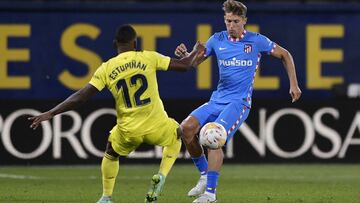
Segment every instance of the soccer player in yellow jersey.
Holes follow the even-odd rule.
[[[56,115],[75,108],[87,101],[94,95],[106,87],[110,90],[116,102],[117,119],[117,123],[111,131],[105,153],[101,164],[103,184],[103,194],[98,203],[111,203],[113,190],[119,167],[119,156],[126,156],[137,148],[142,143],[163,146],[163,157],[160,166],[159,172],[152,177],[150,189],[146,195],[145,202],[155,202],[160,194],[166,178],[178,155],[181,147],[181,140],[179,139],[181,132],[179,125],[176,121],[168,117],[164,109],[163,104],[159,96],[156,74],[156,70],[171,70],[182,71],[189,70],[197,61],[204,52],[204,46],[198,42],[194,47],[192,52],[186,57],[179,60],[165,56],[153,51],[135,51],[137,34],[134,29],[129,25],[123,25],[118,28],[114,42],[116,44],[118,55],[103,63],[96,71],[89,83],[83,88],[73,94],[64,101],[52,109],[37,116],[28,118],[32,121],[31,128],[36,129],[41,122],[50,119]]]

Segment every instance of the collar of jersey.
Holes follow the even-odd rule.
[[[247,32],[244,28],[244,30],[239,38],[233,38],[229,36],[231,35],[228,35],[228,40],[233,42],[237,42],[244,38],[244,37],[245,36]]]
[[[125,51],[127,52],[123,52],[118,55],[118,56],[123,57],[131,55],[132,55],[137,51]]]

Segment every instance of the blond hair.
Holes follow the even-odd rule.
[[[232,0],[226,0],[223,4],[223,9],[225,13],[232,13],[236,15],[246,17],[247,9],[247,7],[242,3],[238,1]]]

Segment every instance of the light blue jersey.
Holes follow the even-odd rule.
[[[255,74],[259,64],[262,52],[268,53],[272,52],[276,45],[276,44],[264,36],[258,33],[250,32],[245,30],[242,34],[241,38],[233,39],[235,38],[230,38],[227,31],[219,32],[210,37],[206,44],[206,57],[216,55],[219,69],[219,80],[217,90],[213,92],[210,100],[219,103],[227,103],[236,101],[240,101],[249,108],[251,107],[251,99]]]

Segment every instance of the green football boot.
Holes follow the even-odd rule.
[[[153,176],[151,180],[151,184],[149,189],[146,195],[145,202],[146,203],[152,203],[157,202],[158,198],[162,192],[166,177],[163,175],[159,173],[154,175]]]

